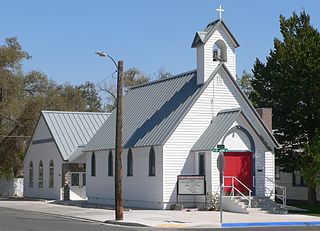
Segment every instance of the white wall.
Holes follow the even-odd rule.
[[[42,117],[39,122],[34,133],[31,143],[26,153],[24,161],[24,197],[40,198],[49,199],[60,199],[61,193],[61,175],[62,159],[60,154],[54,142],[41,143],[37,144],[32,144],[32,141],[34,141],[52,138],[44,121]],[[50,160],[53,160],[54,164],[54,187],[49,189],[49,168]],[[39,170],[39,163],[41,159],[43,162],[43,188],[38,188]],[[33,187],[29,187],[29,166],[31,160],[33,163]]]
[[[290,173],[280,172],[280,178],[276,180],[276,181],[278,185],[286,187],[287,199],[290,200],[296,200],[300,201],[307,200],[308,198],[308,187],[306,186],[293,186],[293,177],[292,173]],[[317,201],[320,201],[320,190],[317,190]]]
[[[227,62],[225,62],[225,64],[228,68],[233,77],[236,78],[236,57],[235,50],[234,46],[222,27],[219,27],[213,34],[209,40],[208,40],[204,46],[204,65],[205,69],[204,74],[204,80],[206,81],[210,76],[212,72],[213,72],[220,62],[221,61],[213,61],[212,53],[213,51],[213,47],[216,41],[220,39],[224,41],[227,48]],[[199,58],[198,61],[200,60]]]
[[[11,179],[0,179],[0,196],[13,197],[23,197],[23,185],[24,179],[22,178],[15,178]]]
[[[141,207],[159,209],[163,209],[162,186],[163,188],[163,174],[162,163],[163,161],[162,146],[154,146],[156,161],[156,176],[149,176],[149,155],[150,147],[132,148],[133,162],[133,176],[127,176],[127,155],[128,149],[123,150],[122,164],[123,170],[123,199],[125,207]],[[89,202],[113,205],[114,203],[114,176],[108,176],[108,160],[109,151],[95,151],[96,161],[96,176],[91,176],[91,157],[92,153],[86,153],[87,161],[87,194]],[[114,154],[113,150],[113,159],[115,164]]]

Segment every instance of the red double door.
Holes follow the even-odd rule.
[[[230,186],[232,186],[232,179],[227,177],[232,176],[233,176],[240,180],[240,181],[250,189],[252,190],[253,177],[252,172],[252,165],[253,153],[251,152],[225,152],[224,155],[224,177],[225,175],[224,182],[224,187],[225,185],[224,192],[226,193],[230,193],[232,189]],[[243,193],[247,194],[249,192],[248,191],[242,184],[235,180],[234,185],[237,189]]]

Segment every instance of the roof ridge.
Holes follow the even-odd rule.
[[[96,114],[107,115],[112,113],[106,112],[87,112],[71,111],[55,111],[43,110],[40,112],[44,113],[48,113],[63,114]]]
[[[151,81],[147,83],[141,84],[134,86],[133,86],[128,89],[134,89],[146,86],[151,85],[162,82],[177,78],[179,78],[185,76],[185,75],[193,73],[197,71],[195,68],[194,70],[192,70],[188,71],[173,75],[173,76],[161,79]]]

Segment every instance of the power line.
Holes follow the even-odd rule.
[[[112,78],[114,74],[117,73],[117,70],[116,70],[113,72],[108,76],[96,84],[98,86],[103,82],[110,78],[111,76]]]

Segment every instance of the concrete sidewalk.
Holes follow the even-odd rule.
[[[199,211],[185,211],[151,210],[124,210],[124,220],[120,222],[114,221],[114,212],[112,209],[104,208],[90,204],[84,202],[78,203],[74,202],[69,205],[63,205],[57,204],[51,201],[6,200],[2,199],[0,202],[0,207],[31,211],[55,215],[63,217],[116,224],[152,227],[193,228],[235,227],[256,226],[278,226],[299,225],[303,226],[314,225],[320,225],[320,217],[316,217],[303,215],[289,215],[267,214],[258,213],[248,214],[241,214],[225,212],[223,214],[223,224],[220,226],[219,219],[219,212]]]

